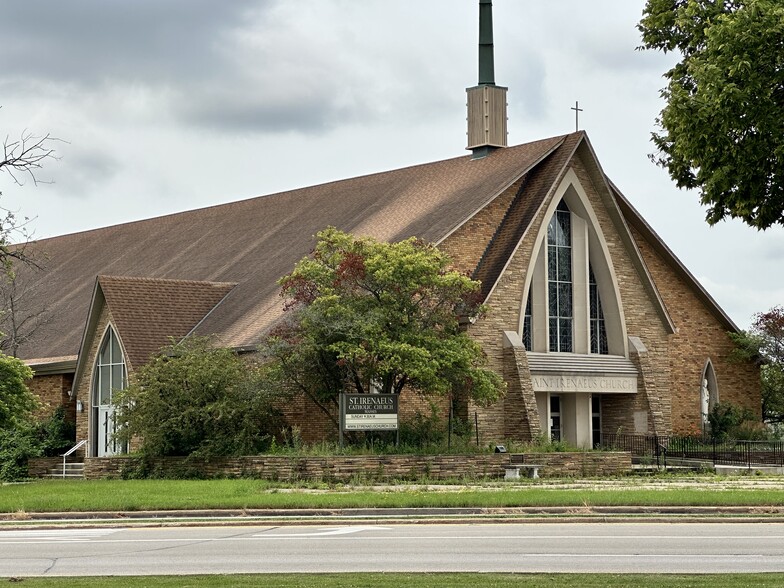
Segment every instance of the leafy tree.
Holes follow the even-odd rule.
[[[30,421],[32,412],[38,405],[37,400],[27,387],[26,382],[33,377],[33,371],[20,360],[0,353],[0,430],[11,430]]]
[[[313,254],[299,261],[293,272],[280,280],[283,295],[287,300],[287,320],[271,334],[263,347],[272,358],[282,382],[291,390],[303,393],[312,400],[338,425],[333,415],[340,391],[400,393],[406,386],[425,395],[465,394],[480,403],[492,403],[504,390],[500,376],[485,367],[486,360],[478,344],[465,333],[460,321],[476,318],[486,311],[479,298],[479,283],[449,268],[449,258],[432,246],[414,238],[396,243],[383,243],[370,238],[357,238],[332,227],[317,234],[318,241]]]
[[[20,360],[0,353],[0,480],[13,481],[25,477],[27,473],[27,458],[40,455],[40,448],[37,446],[32,412],[39,406],[37,400],[25,384],[33,375],[32,370]]]
[[[280,429],[282,423],[273,403],[277,396],[267,387],[260,367],[240,357],[232,350],[213,347],[209,338],[189,338],[166,347],[148,363],[136,370],[127,389],[116,392],[118,412],[117,422],[123,423],[118,434],[122,441],[137,439],[141,442],[140,453],[148,457],[196,455],[200,456],[257,454],[265,450],[271,439],[271,433]]]
[[[760,360],[762,364],[761,369],[762,391],[762,409],[764,421],[775,423],[784,423],[784,307],[777,306],[764,313],[759,313],[755,315],[753,324],[749,330],[740,334],[730,334],[736,345],[735,356],[742,360]]]
[[[648,0],[638,27],[642,34],[643,48],[680,52],[681,60],[665,74],[668,84],[660,93],[667,103],[657,120],[662,132],[653,134],[653,141],[658,151],[655,161],[666,169],[679,188],[699,188],[702,204],[708,206],[706,220],[711,226],[728,216],[741,219],[751,226],[761,229],[784,223],[784,4],[779,0]]]

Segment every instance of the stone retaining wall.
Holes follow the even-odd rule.
[[[62,457],[42,457],[38,458],[30,458],[28,461],[28,476],[32,478],[39,478],[48,477],[49,470],[55,467],[62,467],[63,460]]]
[[[450,455],[430,456],[396,455],[342,457],[313,457],[257,456],[203,460],[180,458],[159,458],[149,464],[158,477],[253,477],[263,479],[287,481],[303,480],[348,482],[353,481],[413,480],[427,478],[435,480],[456,479],[502,479],[505,472],[504,466],[510,463],[509,454],[484,454],[480,455]],[[541,464],[540,477],[601,477],[625,474],[631,470],[631,458],[629,453],[617,452],[576,452],[572,453],[538,453],[523,455],[522,462]],[[86,458],[85,463],[85,478],[90,479],[122,477],[140,466],[140,458],[122,456],[106,458]]]

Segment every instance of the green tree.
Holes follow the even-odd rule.
[[[275,394],[266,386],[262,368],[229,349],[214,347],[207,338],[189,338],[165,348],[133,374],[128,388],[116,392],[118,412],[117,421],[123,424],[118,435],[124,441],[136,439],[141,442],[140,453],[148,457],[175,456],[249,455],[262,452],[268,447],[272,434],[283,426],[278,411],[274,408]]]
[[[264,345],[267,354],[272,357],[282,383],[293,391],[303,393],[317,404],[337,424],[333,416],[340,391],[399,393],[406,387],[428,396],[460,394],[484,405],[493,402],[503,393],[504,385],[500,377],[486,367],[486,360],[479,345],[466,334],[460,323],[474,319],[486,311],[479,298],[479,283],[456,271],[449,270],[449,258],[433,246],[413,238],[398,243],[383,243],[370,238],[357,238],[332,227],[317,234],[318,241],[313,254],[299,261],[293,272],[280,280],[282,294],[287,301],[287,319],[273,332]]]
[[[662,133],[653,133],[653,141],[658,151],[653,160],[666,169],[679,188],[699,188],[702,205],[708,206],[706,220],[711,226],[728,216],[741,219],[751,226],[761,229],[784,223],[784,4],[779,0],[648,0],[638,27],[642,34],[642,48],[680,52],[681,60],[665,74],[668,84],[660,93],[667,103],[657,120]]]
[[[27,474],[27,458],[40,455],[41,450],[37,443],[33,412],[38,406],[37,400],[27,387],[26,382],[32,378],[33,371],[20,360],[0,353],[0,480],[12,481],[24,478]]]
[[[747,434],[750,429],[749,424],[755,424],[764,429],[764,425],[758,421],[753,412],[747,408],[742,408],[730,402],[716,403],[708,416],[710,425],[711,436],[722,441],[731,438],[749,440],[753,440],[749,434]]]
[[[738,334],[730,333],[731,337],[736,344],[735,357],[743,361],[756,360],[761,363],[762,403],[763,420],[773,423],[784,423],[784,307],[777,306],[764,313],[757,313],[754,317],[754,322],[749,330]]]
[[[0,430],[11,430],[17,427],[30,422],[33,412],[38,405],[37,400],[27,387],[26,382],[33,378],[33,371],[20,360],[0,353]]]

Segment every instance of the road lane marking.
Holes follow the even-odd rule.
[[[324,537],[331,536],[348,535],[365,531],[388,531],[392,529],[388,527],[372,526],[351,526],[345,527],[329,528],[313,532],[297,533],[264,533],[254,534],[252,538],[277,538]]]
[[[108,536],[121,530],[113,528],[111,529],[37,529],[15,530],[0,530],[0,542],[6,543],[8,539],[34,539],[39,540],[44,539],[52,541],[81,541]]]

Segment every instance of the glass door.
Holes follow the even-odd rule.
[[[560,397],[556,395],[550,395],[550,436],[553,441],[561,441],[561,437],[562,433],[561,428],[561,408]]]

